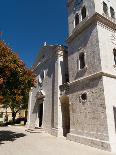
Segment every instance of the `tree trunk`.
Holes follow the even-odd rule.
[[[15,123],[16,112],[12,112],[12,119],[14,125]]]

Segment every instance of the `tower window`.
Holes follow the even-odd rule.
[[[86,10],[85,6],[84,6],[81,11],[82,17],[82,21],[86,16]]]
[[[111,7],[110,6],[110,11],[112,19],[113,18],[115,18],[115,12],[113,8]]]
[[[79,23],[79,17],[78,12],[75,16],[75,25],[76,27]]]
[[[114,62],[116,66],[116,49],[113,50],[114,58]]]
[[[116,107],[113,107],[114,117],[115,129],[116,132]]]
[[[80,53],[79,56],[79,69],[83,69],[85,66],[85,54],[84,53]]]
[[[67,74],[65,74],[65,82],[69,82],[69,75]]]
[[[43,71],[41,71],[39,77],[38,81],[39,85],[41,82],[42,84],[45,77],[45,72]]]
[[[103,10],[106,15],[108,15],[108,7],[106,3],[104,1],[103,4]]]

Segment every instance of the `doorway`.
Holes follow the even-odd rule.
[[[65,138],[70,131],[70,114],[69,105],[69,101],[65,100],[67,102],[63,102],[61,103],[62,117],[62,124],[63,132],[63,136],[65,136]]]
[[[43,117],[43,103],[42,103],[40,104],[39,104],[38,108],[38,112],[39,124],[40,129],[42,127]]]

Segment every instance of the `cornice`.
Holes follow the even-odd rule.
[[[111,75],[113,74],[103,72],[101,71],[102,72],[97,72],[94,74],[92,74],[88,76],[80,78],[74,81],[68,83],[68,86],[72,85],[76,83],[84,82],[85,81],[90,80],[101,77],[103,76],[108,77],[115,79],[116,79],[116,75]]]
[[[67,43],[69,43],[79,34],[87,28],[94,24],[97,24],[98,22],[107,27],[108,27],[113,30],[116,31],[116,21],[113,19],[106,16],[102,15],[98,13],[95,13],[93,16],[89,17],[88,16],[81,22],[80,23],[77,27],[76,25],[76,27],[73,31],[71,36],[69,36],[68,40],[67,38]]]
[[[66,46],[60,45],[56,47],[55,50],[56,53],[60,51],[64,52],[63,53],[69,50],[68,49]]]
[[[107,73],[100,71],[102,72],[98,72],[94,74],[81,78],[71,82],[66,83],[62,85],[60,85],[59,89],[60,87],[60,91],[61,95],[60,93],[61,96],[65,96],[70,94],[70,87],[76,85],[80,83],[83,83],[83,85],[85,81],[86,83],[93,80],[94,79],[101,78],[105,76],[106,77],[107,77],[111,78],[116,79],[116,75],[114,75]]]
[[[57,45],[59,46],[54,46],[53,53],[52,55],[46,58],[41,61],[35,66],[34,65],[33,71],[36,71],[37,68],[43,65],[53,58],[54,57],[58,58],[58,56],[63,56],[66,51],[67,53],[68,49],[67,47],[62,45]]]

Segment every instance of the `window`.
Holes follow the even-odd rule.
[[[115,132],[116,130],[116,107],[113,107],[114,116],[114,120],[115,122],[114,121],[115,125]]]
[[[75,16],[75,28],[79,23],[79,17],[78,12]]]
[[[103,4],[103,10],[106,15],[108,15],[108,7],[106,3],[104,1]]]
[[[116,66],[116,49],[113,50],[114,58],[114,62]]]
[[[65,81],[66,83],[69,82],[69,75],[67,74],[65,74]]]
[[[80,95],[80,103],[85,103],[87,100],[87,93],[84,93]]]
[[[110,11],[112,19],[113,18],[115,18],[115,12],[113,8],[111,7],[110,6]]]
[[[45,72],[43,71],[41,71],[39,77],[38,81],[39,85],[41,82],[42,84],[45,77]]]
[[[86,10],[85,6],[84,6],[81,11],[82,19],[83,20],[86,16]]]
[[[85,54],[84,53],[80,53],[79,56],[79,69],[83,69],[85,66]]]
[[[42,55],[42,59],[46,58],[45,57],[45,55]]]

